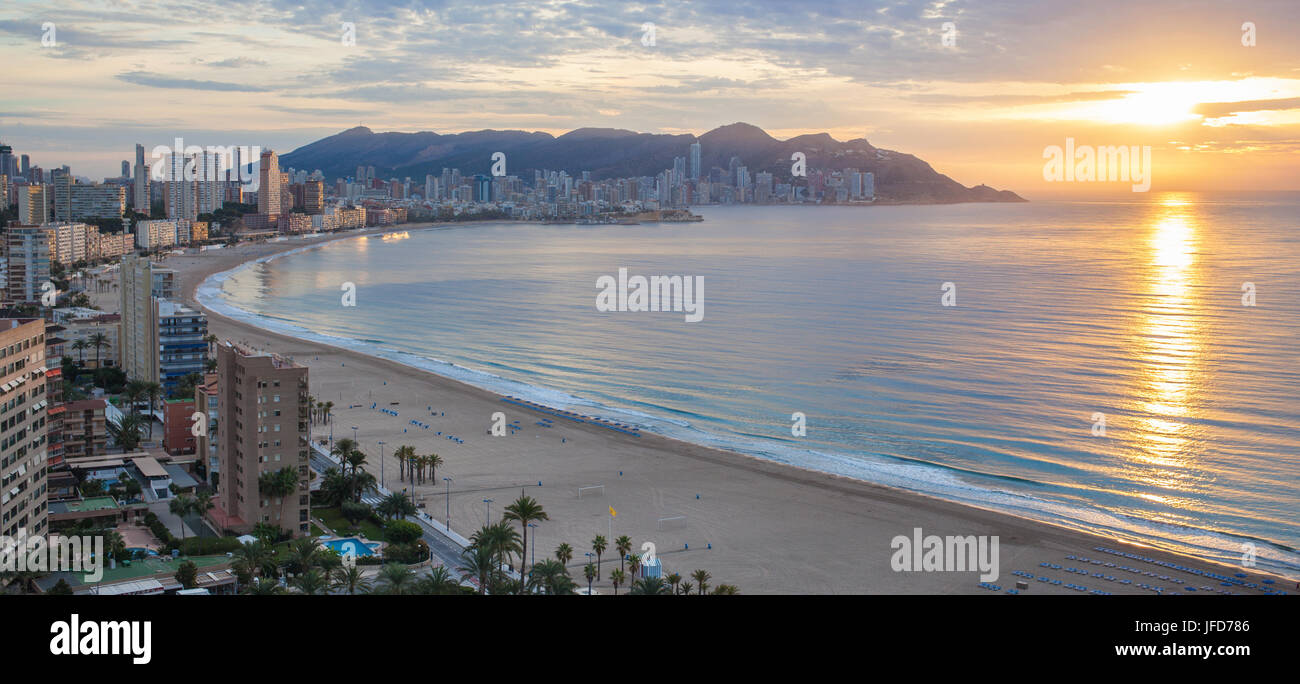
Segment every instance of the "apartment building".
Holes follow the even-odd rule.
[[[247,533],[258,523],[271,524],[299,535],[308,534],[310,522],[308,416],[308,369],[278,355],[262,352],[228,341],[218,344],[218,391],[222,422],[217,434],[220,469],[218,505],[211,513],[219,527]],[[298,488],[292,494],[280,495],[261,491],[258,486],[261,475],[288,469],[298,477]]]
[[[45,534],[47,525],[47,399],[45,371],[45,323],[44,319],[0,318],[0,535],[15,536],[20,528],[29,534]]]

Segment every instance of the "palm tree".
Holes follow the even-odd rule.
[[[84,351],[89,345],[84,340],[78,339],[71,344],[71,348],[79,353],[79,365],[84,366]]]
[[[617,591],[620,584],[623,584],[626,578],[624,571],[620,569],[621,570],[615,570],[611,572],[611,579],[614,589],[614,595],[617,595]]]
[[[101,348],[108,346],[108,339],[106,335],[100,331],[90,336],[89,341],[90,345],[94,347],[96,352],[96,368],[101,368],[100,355]]]
[[[504,575],[503,566],[513,554],[522,553],[521,539],[520,534],[506,521],[504,520],[498,523],[481,528],[471,539],[473,543],[487,546],[495,555],[498,565],[498,575]]]
[[[597,574],[597,569],[595,565],[588,563],[584,567],[584,575],[588,582],[588,595],[591,595],[592,583]]]
[[[711,579],[711,575],[706,571],[701,569],[697,569],[690,575],[698,583],[699,595],[703,595],[708,587],[707,582]]]
[[[425,461],[424,465],[429,468],[430,473],[429,476],[430,481],[436,481],[436,468],[444,463],[444,460],[439,455],[432,453],[425,457]]]
[[[601,557],[603,553],[607,548],[607,540],[602,535],[598,535],[592,540],[591,545],[597,557],[597,572],[596,576],[598,580],[601,576],[600,570],[601,566]]]
[[[146,392],[146,383],[139,380],[131,380],[125,386],[123,390],[123,396],[127,399],[130,404],[131,413],[133,416],[137,414],[138,408],[137,404],[141,398],[145,396]]]
[[[504,520],[518,522],[522,532],[521,563],[521,579],[527,575],[523,571],[523,566],[527,558],[527,537],[528,525],[534,521],[549,520],[549,516],[538,502],[531,497],[522,494],[516,500],[505,508]]]
[[[284,508],[291,494],[295,493],[299,487],[298,474],[289,466],[276,471],[267,471],[260,474],[258,478],[258,489],[260,494],[264,494],[272,498],[279,498],[282,517]]]
[[[571,546],[566,543],[561,543],[557,548],[555,552],[555,557],[561,564],[566,566],[572,558],[574,552]]]
[[[530,591],[536,592],[540,591],[548,595],[568,595],[574,593],[575,584],[564,566],[556,560],[546,559],[534,565],[528,581]]]
[[[356,450],[356,442],[350,438],[341,438],[335,442],[330,454],[334,456],[339,460],[345,476],[347,473],[348,462],[347,459],[350,454]]]
[[[219,339],[215,334],[209,334],[203,339],[208,345],[208,352],[209,356],[215,355],[215,346]]]
[[[204,493],[195,497],[192,504],[192,512],[200,516],[200,518],[204,517],[208,511],[215,507],[212,495],[208,493]]]
[[[682,579],[681,575],[677,573],[672,573],[668,575],[667,580],[670,584],[672,588],[672,592],[675,596],[678,592],[678,586]]]
[[[331,401],[326,401],[324,407],[324,422],[327,423],[331,422],[332,414],[332,409],[335,403]]]
[[[684,582],[681,586],[681,595],[687,595],[691,594],[695,586],[689,582]]]
[[[331,506],[339,506],[342,502],[350,499],[350,480],[336,468],[331,467],[326,470],[322,477],[320,492],[323,499]]]
[[[398,595],[408,595],[415,587],[415,577],[411,570],[403,564],[394,562],[386,564],[380,572],[378,578],[381,584],[377,591],[387,594]]]
[[[624,561],[632,547],[632,542],[627,535],[623,535],[615,540],[615,547],[619,554],[620,558],[620,570],[624,569]]]
[[[242,545],[235,553],[239,560],[243,562],[249,573],[252,576],[265,569],[272,556],[269,548],[260,541],[253,541]]]
[[[174,515],[178,516],[182,538],[182,549],[185,538],[185,526],[184,517],[194,510],[194,501],[189,496],[181,495],[170,499],[168,506],[170,512]]]
[[[309,536],[293,540],[289,545],[290,561],[291,570],[296,573],[304,573],[308,571],[315,565],[321,549],[318,538]]]
[[[439,566],[431,569],[428,575],[421,580],[421,593],[437,595],[445,595],[459,593],[459,582],[453,578],[445,566]]]
[[[320,595],[326,593],[329,585],[327,578],[319,571],[315,569],[310,569],[292,580],[290,584],[303,593],[309,595]]]
[[[148,424],[149,430],[149,439],[152,440],[152,427],[154,420],[152,415],[158,400],[162,393],[162,389],[159,383],[153,382],[147,382],[144,387],[145,393],[149,400],[150,419]]]
[[[418,509],[405,492],[392,492],[377,505],[375,510],[389,519],[395,518],[404,520],[407,515],[414,515]]]
[[[245,586],[241,593],[248,595],[278,595],[286,593],[285,589],[279,585],[277,581],[263,579],[261,582],[255,581]]]
[[[478,587],[478,593],[481,595],[485,593],[490,579],[495,571],[495,558],[491,549],[485,545],[477,544],[464,549],[461,558],[463,565],[457,569],[464,577],[477,579]]]
[[[405,481],[405,472],[410,460],[415,453],[414,447],[407,445],[403,445],[398,447],[394,453],[394,456],[397,460],[399,464],[399,481]]]
[[[632,580],[635,581],[640,569],[641,557],[637,554],[631,554],[628,559],[628,564]]]
[[[377,481],[374,475],[368,472],[362,471],[359,473],[354,473],[349,480],[354,502],[360,502],[364,492],[376,487]]]
[[[720,584],[712,591],[713,595],[736,595],[739,593],[738,588],[733,585],[727,584]]]
[[[649,577],[644,577],[633,584],[630,589],[629,594],[636,595],[670,595],[672,592],[669,585],[661,578]]]
[[[370,583],[363,575],[359,566],[351,566],[343,569],[339,574],[338,578],[334,583],[334,588],[338,590],[344,590],[350,595],[354,595],[359,591],[364,592],[368,592],[371,587]]]
[[[107,429],[114,439],[114,442],[126,452],[135,451],[140,443],[142,428],[140,416],[133,414],[124,414],[117,423],[107,421]]]

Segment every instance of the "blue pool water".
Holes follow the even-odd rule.
[[[332,549],[341,554],[345,554],[350,551],[357,556],[369,556],[373,555],[373,548],[354,536],[353,538],[345,538],[323,541],[322,544],[327,547]]]

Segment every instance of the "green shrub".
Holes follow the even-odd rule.
[[[385,529],[386,540],[393,544],[402,545],[409,545],[422,537],[422,528],[416,523],[403,520],[394,520],[389,522]]]

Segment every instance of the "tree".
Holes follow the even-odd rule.
[[[711,575],[707,571],[700,569],[696,569],[690,576],[698,583],[699,595],[703,595],[707,590],[708,586],[707,582],[711,579]]]
[[[259,493],[267,496],[272,499],[279,498],[280,502],[281,515],[283,515],[285,505],[289,500],[291,495],[298,491],[299,485],[298,474],[290,466],[274,471],[269,471],[261,473],[258,478],[258,487]]]
[[[290,584],[304,594],[311,595],[319,595],[327,593],[329,584],[325,576],[319,571],[315,569],[310,569],[291,580]]]
[[[162,389],[158,382],[147,382],[144,387],[145,395],[148,397],[149,403],[150,416],[148,424],[149,430],[149,439],[152,440],[152,427],[154,422],[153,415],[158,400],[162,393]]]
[[[660,578],[648,577],[643,577],[632,585],[628,594],[635,595],[671,595],[672,591],[669,585]]]
[[[72,595],[73,592],[66,580],[61,578],[47,593],[47,595]]]
[[[591,544],[593,551],[597,557],[597,563],[596,567],[597,571],[596,577],[598,580],[601,576],[600,570],[601,566],[601,557],[603,553],[607,548],[607,540],[602,535],[597,535],[593,540]]]
[[[479,544],[474,544],[464,550],[461,556],[462,565],[456,569],[465,577],[474,579],[478,585],[478,591],[480,595],[484,594],[492,576],[496,570],[496,562],[494,554],[489,547]]]
[[[393,520],[386,526],[385,531],[387,539],[390,543],[397,544],[410,544],[423,537],[423,529],[417,524],[409,521],[401,520]]]
[[[562,565],[566,566],[572,558],[574,552],[571,546],[566,543],[561,543],[557,548],[555,552],[555,557]]]
[[[632,541],[627,535],[623,535],[615,540],[615,547],[619,554],[620,558],[620,570],[624,569],[624,561],[632,547]]]
[[[340,507],[340,511],[343,516],[354,528],[362,520],[368,519],[372,512],[370,506],[364,503],[351,501],[343,501]]]
[[[628,566],[632,580],[635,581],[640,571],[641,559],[640,554],[633,554],[628,557]]]
[[[382,500],[375,510],[382,515],[389,519],[396,518],[403,521],[407,515],[414,515],[418,509],[405,492],[393,492]]]
[[[319,494],[329,506],[339,505],[345,502],[349,502],[350,486],[348,479],[336,468],[331,467],[326,470],[322,478]]]
[[[739,592],[736,586],[728,584],[719,584],[712,593],[712,595],[737,595]]]
[[[379,589],[380,593],[396,595],[406,595],[411,593],[415,587],[415,576],[409,568],[401,563],[388,563],[381,570],[378,577],[380,584]]]
[[[368,592],[371,587],[370,583],[364,576],[359,566],[352,566],[343,568],[334,584],[334,589],[346,591],[350,595],[354,595],[359,591],[364,592]]]
[[[272,558],[270,550],[262,541],[253,541],[242,545],[234,552],[238,562],[242,564],[250,579],[266,569]]]
[[[477,545],[483,545],[490,549],[497,559],[498,569],[498,575],[504,575],[502,567],[507,560],[514,555],[522,552],[519,533],[506,521],[504,520],[498,523],[483,527],[471,537],[471,542]]]
[[[591,595],[592,583],[597,575],[597,570],[596,566],[588,562],[584,567],[584,575],[588,582],[588,595]]]
[[[186,528],[184,518],[194,510],[194,501],[190,496],[180,495],[169,500],[168,507],[170,512],[174,515],[178,516],[181,532],[182,542],[184,541]]]
[[[505,508],[504,520],[519,522],[522,534],[521,559],[521,578],[527,575],[522,570],[527,558],[527,539],[528,525],[534,521],[549,520],[549,516],[538,502],[531,497],[523,494]]]
[[[675,596],[678,592],[678,586],[682,579],[681,575],[677,573],[672,573],[668,575],[667,580],[672,588],[672,592]]]
[[[89,346],[85,340],[77,339],[71,344],[71,348],[75,351],[77,351],[79,356],[79,365],[84,366],[84,350]]]
[[[447,595],[460,593],[460,584],[443,565],[431,569],[428,575],[420,580],[420,593],[435,595]]]
[[[266,579],[260,581],[254,580],[253,582],[245,586],[241,593],[248,595],[281,595],[287,593],[285,589],[279,585],[277,581]]]
[[[305,573],[317,564],[317,560],[321,549],[318,538],[309,536],[295,539],[289,545],[289,566],[290,572],[297,574]]]
[[[100,355],[101,349],[109,345],[107,336],[101,332],[96,332],[89,337],[89,344],[95,348],[96,356],[96,368],[98,369],[102,367]]]
[[[548,595],[566,595],[573,594],[576,586],[564,565],[554,559],[546,559],[537,563],[530,574],[528,583],[530,591],[544,593]]]
[[[130,404],[130,412],[133,416],[137,414],[138,408],[138,403],[146,394],[146,387],[147,383],[139,380],[131,380],[125,386],[123,392],[124,396]]]
[[[107,421],[107,428],[115,443],[126,452],[131,452],[137,449],[141,440],[141,432],[143,428],[140,416],[133,414],[123,414],[117,423]]]
[[[624,571],[620,569],[621,570],[615,570],[611,572],[611,579],[614,589],[614,594],[617,595],[619,585],[624,583],[626,578]]]
[[[197,577],[198,569],[196,564],[191,561],[186,561],[178,566],[178,570],[175,574],[175,579],[186,589],[193,589],[197,584]]]
[[[399,481],[405,481],[405,473],[415,453],[414,447],[407,445],[402,445],[395,450],[394,455],[399,464]]]
[[[431,453],[425,457],[425,464],[423,464],[429,468],[429,481],[436,481],[436,467],[443,465],[444,461],[440,456],[435,453]]]

